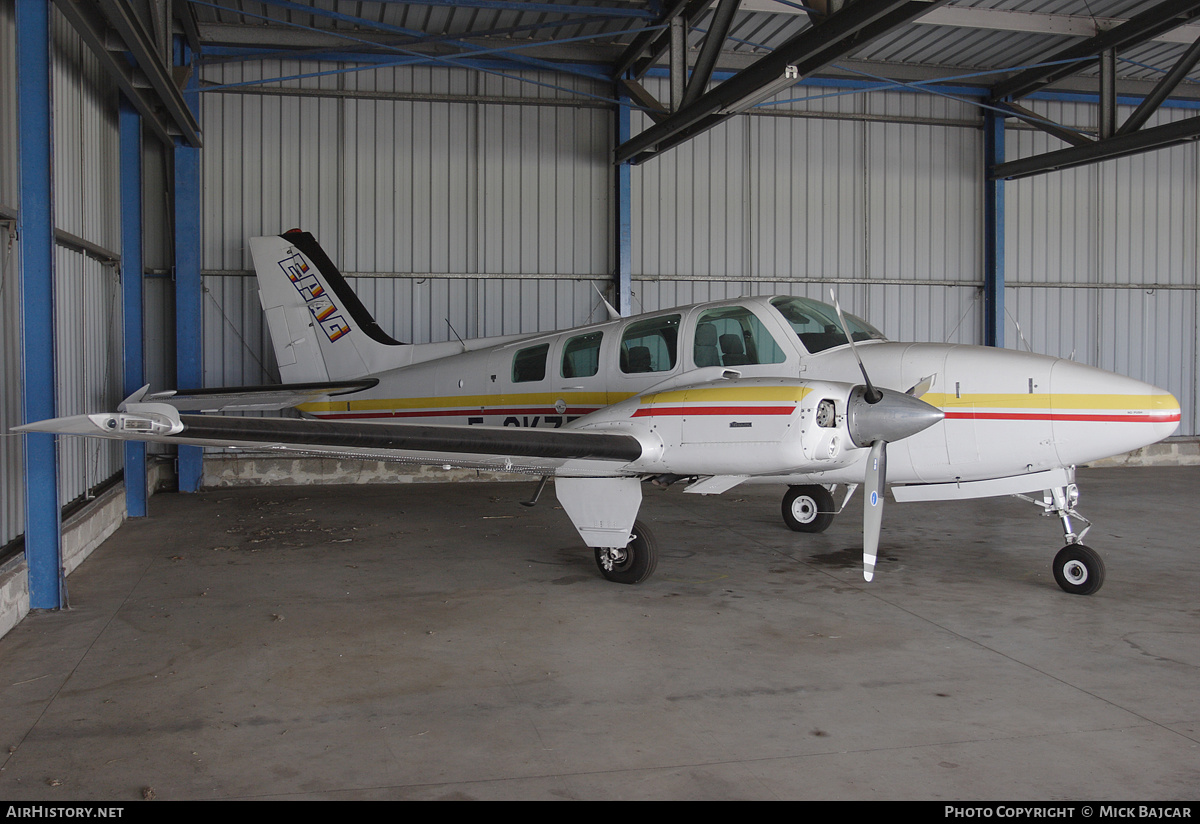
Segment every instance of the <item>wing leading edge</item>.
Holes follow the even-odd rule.
[[[572,461],[606,462],[609,470],[601,474],[618,474],[616,465],[637,461],[643,454],[642,443],[633,435],[611,432],[470,426],[369,423],[282,418],[247,418],[226,416],[181,414],[174,408],[164,403],[130,403],[120,412],[58,418],[17,427],[13,431],[50,433],[218,447],[252,448],[309,454],[367,457],[400,462],[537,473],[552,470]]]

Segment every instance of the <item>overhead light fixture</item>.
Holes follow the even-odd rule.
[[[794,65],[786,65],[784,69],[783,75],[778,79],[748,94],[744,97],[719,110],[719,114],[736,114],[751,108],[799,82],[800,76],[798,67]]]

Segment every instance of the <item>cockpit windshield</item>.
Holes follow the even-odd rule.
[[[848,343],[834,307],[817,301],[799,297],[786,296],[772,299],[771,303],[785,318],[809,353],[815,353]],[[844,313],[847,325],[855,342],[873,340],[886,340],[882,333],[865,321],[848,313]]]

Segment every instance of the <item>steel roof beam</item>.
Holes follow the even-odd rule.
[[[702,45],[682,100],[682,106],[690,105],[703,94],[710,80],[718,59],[721,47],[726,39],[741,0],[719,0],[711,23]]]
[[[1169,72],[1161,79],[1156,87],[1142,102],[1123,125],[1117,130],[1117,134],[1126,134],[1140,129],[1149,118],[1170,95],[1200,60],[1200,38],[1184,53]]]
[[[138,67],[147,77],[156,97],[167,113],[188,145],[199,148],[202,142],[198,123],[184,100],[182,92],[175,82],[167,63],[168,56],[161,55],[147,36],[127,0],[96,0],[109,25],[117,31]],[[57,0],[60,7],[72,0]]]
[[[782,82],[795,82],[899,26],[907,23],[947,0],[916,2],[909,0],[858,0],[819,25],[809,27],[754,64],[721,83],[692,103],[618,147],[615,158],[617,162],[639,163],[720,123],[744,102]]]
[[[1020,72],[1011,78],[996,85],[992,91],[993,99],[1020,98],[1095,64],[1103,52],[1137,45],[1200,17],[1200,0],[1166,0],[1116,27],[1055,53],[1041,62],[1070,61],[1062,65],[1039,67]]]
[[[713,0],[673,0],[658,20],[658,26],[664,27],[651,29],[639,34],[615,63],[613,77],[620,77],[630,70],[634,79],[640,79],[669,48],[670,40],[669,21],[678,16],[682,16],[686,21],[696,20],[708,7]]]
[[[1070,128],[1049,120],[1047,118],[1017,104],[1009,102],[997,104],[998,109],[1030,124],[1065,142],[1078,146],[1089,145],[1095,142],[1092,137],[1080,131]]]
[[[1015,179],[1160,149],[1200,139],[1200,115],[1189,118],[1091,143],[1090,145],[1074,147],[999,164],[990,172],[991,179]]]
[[[75,0],[55,0],[55,4],[88,46],[105,70],[144,118],[146,123],[163,142],[170,146],[176,136],[182,137],[189,145],[199,147],[202,141],[198,124],[188,109],[163,60],[159,59],[152,45],[123,0],[101,0],[97,3],[82,3]],[[123,48],[111,48],[108,36],[110,28],[116,31],[123,42]],[[126,51],[131,54],[136,65],[130,65]]]
[[[668,117],[668,109],[644,88],[638,81],[627,78],[623,78],[617,82],[621,91],[625,94],[652,119],[658,122]]]

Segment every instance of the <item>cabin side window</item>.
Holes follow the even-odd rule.
[[[512,383],[542,381],[546,375],[546,366],[549,350],[549,343],[544,343],[517,351],[513,359],[512,374]]]
[[[570,338],[564,346],[561,367],[561,377],[568,378],[590,377],[598,374],[600,351],[603,333],[595,332]]]
[[[620,347],[620,367],[622,372],[628,374],[663,372],[671,371],[676,366],[678,332],[681,316],[676,314],[635,322],[626,327]]]
[[[747,365],[783,363],[786,359],[786,355],[758,318],[748,309],[737,305],[710,310],[701,315],[698,321],[694,340],[693,357],[696,366],[700,368],[714,366],[733,367]]]

